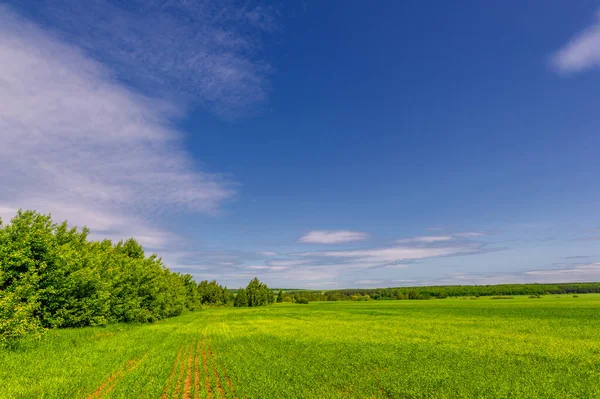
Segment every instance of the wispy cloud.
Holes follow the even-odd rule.
[[[600,263],[591,263],[593,264],[577,265],[560,269],[538,270],[529,271],[524,274],[546,281],[550,280],[553,281],[561,281],[565,282],[576,281],[600,281]]]
[[[453,236],[416,236],[418,237],[414,237],[402,239],[397,240],[398,243],[430,243],[446,241],[452,240]]]
[[[540,270],[517,271],[513,272],[465,273],[460,272],[454,273],[439,279],[424,279],[415,281],[415,285],[439,285],[443,284],[454,285],[477,285],[500,284],[544,283],[555,283],[578,282],[600,281],[600,263],[591,263],[583,264],[575,263],[573,264],[562,264],[560,268]]]
[[[256,265],[252,266],[247,266],[246,269],[257,270],[276,271],[283,271],[288,269],[288,267],[282,266],[271,266],[259,265]]]
[[[386,247],[326,250],[281,254],[277,258],[267,257],[263,264],[255,263],[241,267],[246,275],[255,274],[260,278],[279,286],[285,286],[292,282],[295,287],[320,287],[319,281],[327,281],[339,287],[348,287],[382,285],[392,285],[399,282],[418,282],[413,279],[408,280],[399,278],[407,274],[405,270],[421,260],[441,257],[475,255],[503,249],[493,247],[486,243],[448,235],[442,236],[413,237]],[[320,235],[318,243],[333,242],[328,235],[324,241]]]
[[[335,244],[360,241],[368,238],[368,234],[360,232],[350,231],[334,231],[316,230],[310,232],[303,236],[298,241],[301,243],[330,244]]]
[[[448,241],[456,239],[469,239],[486,236],[484,232],[460,232],[458,233],[448,234],[444,235],[422,236],[418,236],[400,239],[396,242],[402,244],[411,243],[425,243],[423,244],[431,243]]]
[[[237,271],[243,270],[248,262],[252,262],[252,264],[257,264],[265,258],[259,253],[247,251],[207,248],[203,249],[175,251],[163,251],[161,254],[171,268],[175,270],[185,270],[190,273],[201,279],[206,269],[212,273],[219,273]],[[194,274],[194,269],[201,270],[200,273]]]
[[[461,245],[430,247],[397,246],[391,247],[354,250],[345,250],[327,251],[309,252],[301,254],[302,256],[312,258],[317,262],[333,259],[341,260],[346,266],[357,266],[362,269],[366,269],[375,266],[380,266],[391,265],[410,260],[420,259],[478,252],[482,250],[482,245],[476,245],[469,244],[465,245]]]
[[[0,143],[0,207],[6,220],[15,208],[31,208],[44,212],[52,212],[56,220],[66,219],[77,225],[87,224],[95,233],[116,238],[136,235],[145,246],[157,248],[174,239],[173,235],[154,226],[151,221],[166,212],[180,210],[211,213],[217,211],[221,203],[234,194],[230,184],[218,175],[199,170],[182,148],[180,134],[170,122],[181,114],[182,110],[166,102],[139,95],[119,84],[104,66],[86,56],[76,48],[62,42],[45,31],[18,16],[6,7],[0,6]]]
[[[455,233],[454,236],[457,237],[465,237],[470,238],[477,237],[481,237],[487,235],[483,232],[476,231],[474,232],[463,232]]]
[[[267,264],[288,267],[284,272],[286,276],[294,275],[290,280],[301,284],[310,279],[337,279],[341,282],[345,281],[346,285],[354,283],[352,278],[361,277],[378,269],[405,269],[418,260],[431,258],[451,256],[470,255],[487,252],[498,249],[489,248],[481,242],[463,241],[424,243],[411,243],[389,247],[349,250],[318,251],[297,253],[288,255],[295,258],[279,261],[271,261]]]
[[[572,73],[586,70],[600,66],[600,10],[596,15],[596,21],[590,26],[576,35],[563,47],[554,54],[552,58],[552,65],[558,71],[564,73]]]
[[[130,2],[61,0],[33,0],[27,2],[27,7],[23,10],[68,41],[75,44],[98,61],[110,64],[119,79],[134,85],[148,94],[182,98],[201,103],[221,115],[229,117],[247,113],[256,105],[267,101],[268,77],[272,68],[260,56],[260,33],[275,29],[274,10],[264,6],[243,5],[231,0],[214,1],[210,0],[151,0]]]

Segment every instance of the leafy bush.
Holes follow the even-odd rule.
[[[34,297],[24,301],[22,299],[22,293],[16,292],[8,292],[4,291],[0,292],[0,347],[4,346],[14,340],[33,333],[40,334],[44,330],[37,319],[32,316],[38,305]]]
[[[309,303],[308,299],[307,299],[303,297],[300,297],[295,300],[296,305],[297,304],[309,304]]]

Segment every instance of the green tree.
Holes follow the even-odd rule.
[[[256,277],[251,280],[246,288],[246,294],[248,298],[248,306],[252,307],[263,306],[269,303],[269,290],[265,283],[261,283]]]
[[[276,303],[281,303],[283,301],[284,295],[282,290],[280,289],[278,293],[276,301],[278,302]]]
[[[247,307],[248,305],[248,300],[246,292],[246,290],[242,288],[240,289],[239,289],[235,297],[234,302],[234,306],[237,307]]]

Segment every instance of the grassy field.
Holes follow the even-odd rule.
[[[585,398],[600,397],[600,295],[590,294],[578,296],[548,296],[538,299],[519,297],[508,300],[495,300],[490,298],[413,301],[329,302],[305,305],[281,304],[260,308],[221,308],[207,309],[150,325],[113,325],[108,327],[51,331],[40,341],[26,342],[14,349],[0,351],[0,398],[389,398]]]

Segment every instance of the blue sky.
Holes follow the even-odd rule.
[[[126,1],[12,1],[0,2],[0,154],[0,215],[6,223],[19,208],[34,209],[91,229],[94,238],[138,238],[148,251],[158,253],[170,268],[238,288],[255,275],[274,287],[325,288],[600,280],[600,165],[597,154],[600,143],[597,94],[600,83],[600,4],[582,0],[575,6],[562,1],[506,2],[496,4],[432,2],[346,2]]]

